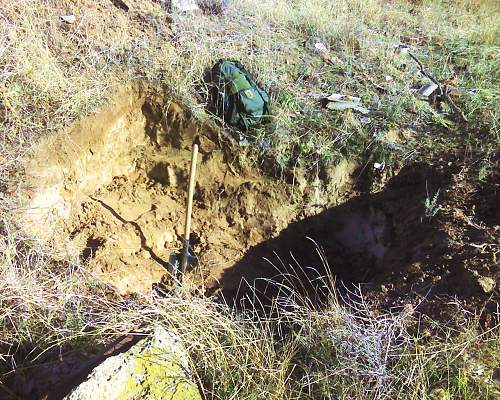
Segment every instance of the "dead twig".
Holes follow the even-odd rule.
[[[421,62],[415,55],[408,51],[408,55],[416,62],[422,74],[429,79],[438,86],[439,94],[450,106],[453,112],[457,114],[461,119],[462,121],[467,122],[467,118],[459,107],[453,101],[449,94],[448,88],[426,71],[425,68]]]

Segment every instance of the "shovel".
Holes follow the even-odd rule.
[[[191,160],[188,191],[186,203],[186,208],[185,227],[183,241],[183,245],[180,262],[181,277],[186,272],[188,265],[195,264],[195,258],[189,254],[192,210],[195,185],[196,169],[197,158],[199,147],[199,138],[196,137],[193,144]],[[173,267],[173,274],[174,278],[177,278],[179,264],[176,256],[172,263]]]

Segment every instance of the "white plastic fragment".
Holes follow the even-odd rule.
[[[327,47],[324,43],[320,42],[316,42],[314,45],[314,48],[317,53],[319,53],[320,57],[326,62],[333,65],[340,64],[341,64],[341,62],[339,58],[334,55],[332,55]]]
[[[196,12],[200,10],[195,0],[172,0],[171,5],[171,6],[173,12],[181,13],[185,13]]]
[[[334,93],[326,98],[330,101],[349,101],[359,103],[361,102],[361,98],[347,95],[343,95],[338,93]]]
[[[316,42],[314,46],[316,50],[318,50],[320,52],[327,52],[327,48],[323,43],[319,42]]]
[[[64,22],[69,23],[67,24],[72,24],[76,21],[76,17],[73,15],[63,15],[65,16],[60,16],[60,19]]]

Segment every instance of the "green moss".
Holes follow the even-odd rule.
[[[181,363],[175,355],[166,355],[157,349],[152,349],[133,355],[134,372],[129,377],[124,387],[117,398],[121,400],[142,399],[194,400],[201,399],[198,389],[195,383],[187,379]]]

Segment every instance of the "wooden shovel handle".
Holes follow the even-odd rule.
[[[188,193],[186,205],[185,229],[184,234],[184,247],[183,251],[181,268],[182,272],[185,272],[187,266],[188,260],[188,252],[190,235],[191,227],[191,219],[193,202],[193,198],[195,186],[196,178],[196,170],[197,158],[199,147],[199,142],[198,138],[196,138],[193,145],[192,152],[190,172],[189,180]]]

